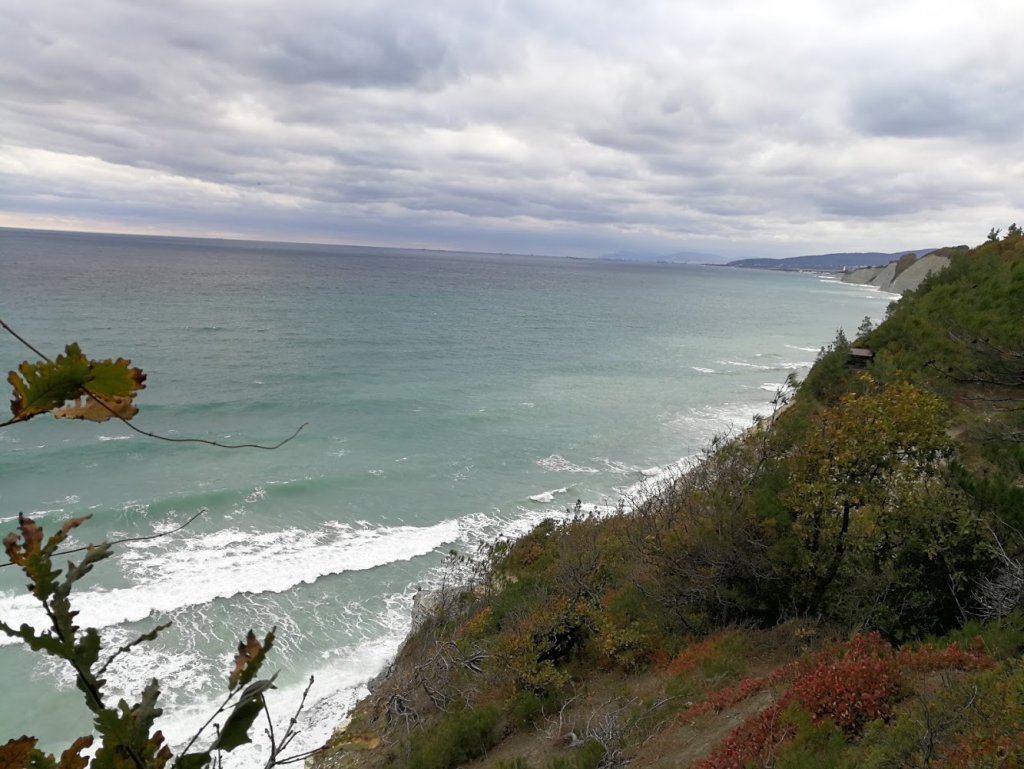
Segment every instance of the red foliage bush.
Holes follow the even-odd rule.
[[[689,645],[668,664],[668,672],[673,675],[678,675],[692,670],[709,658],[717,650],[720,643],[730,633],[717,633]]]
[[[783,698],[784,703],[795,702],[809,712],[817,722],[828,717],[849,735],[857,735],[870,720],[888,717],[902,690],[902,677],[898,660],[892,648],[875,634],[857,636],[840,648],[842,656],[837,659],[821,658],[810,672],[798,678]]]
[[[796,727],[781,717],[781,710],[778,704],[766,708],[734,730],[713,755],[694,765],[692,769],[744,769],[759,758],[768,757],[780,745],[796,733]]]
[[[978,670],[992,667],[995,663],[994,659],[984,652],[982,646],[975,644],[966,651],[953,643],[942,650],[930,645],[901,649],[897,654],[902,668],[915,672],[931,672],[937,670]]]
[[[936,766],[942,769],[1002,769],[1024,765],[1024,736],[1019,732],[1015,734],[985,735],[970,734],[960,740]]]
[[[876,634],[864,634],[819,653],[802,666],[791,665],[780,668],[767,677],[746,679],[735,686],[718,691],[683,713],[682,718],[693,718],[708,712],[721,710],[745,699],[755,692],[789,679],[793,682],[779,700],[734,730],[714,754],[696,765],[694,769],[742,769],[752,763],[767,763],[778,746],[796,733],[796,727],[781,715],[793,704],[809,713],[816,724],[829,719],[851,737],[859,735],[869,721],[891,717],[893,707],[904,695],[904,671],[923,672],[950,669],[979,669],[994,664],[993,660],[977,650],[966,651],[954,645],[942,649],[926,646],[896,651]],[[969,762],[955,765],[967,767]]]

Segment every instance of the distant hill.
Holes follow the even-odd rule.
[[[934,252],[935,248],[901,250],[893,253],[873,252],[847,252],[816,255],[810,255],[778,259],[774,258],[755,258],[738,260],[727,262],[725,266],[749,268],[784,270],[803,270],[807,269],[838,270],[877,266],[883,266],[905,254],[912,253],[919,257]]]

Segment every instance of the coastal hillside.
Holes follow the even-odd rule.
[[[320,769],[350,767],[544,769],[647,767],[1003,767],[1024,765],[1024,324],[1024,236],[1014,235],[949,255],[949,265],[903,295],[876,329],[865,321],[853,339],[840,331],[806,377],[777,393],[773,410],[742,433],[715,439],[685,475],[636,499],[624,500],[615,515],[599,517],[579,504],[515,541],[498,541],[478,553],[450,555],[446,580],[420,599],[414,631],[352,716],[314,763]]]
[[[928,276],[949,266],[951,256],[956,252],[968,250],[966,246],[939,249],[920,257],[912,253],[905,254],[898,259],[880,267],[866,267],[844,272],[842,281],[859,285],[870,285],[887,292],[901,294],[908,291],[917,289]]]
[[[923,256],[935,251],[935,249],[918,249],[891,253],[879,252],[845,252],[782,258],[752,258],[730,261],[724,266],[791,271],[798,270],[825,270],[829,271],[859,269],[864,267],[883,266],[908,253],[912,254],[916,257]]]

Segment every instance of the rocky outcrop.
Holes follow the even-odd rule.
[[[944,269],[950,262],[949,256],[931,254],[915,260],[903,269],[900,269],[900,262],[893,261],[883,267],[867,267],[854,270],[844,274],[842,280],[848,283],[874,286],[883,291],[900,294],[918,288],[922,281],[930,274]]]

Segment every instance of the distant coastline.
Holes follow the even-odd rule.
[[[967,250],[967,245],[937,249],[921,249],[890,254],[880,253],[843,253],[796,257],[785,259],[747,259],[730,262],[722,266],[749,269],[758,269],[788,272],[808,272],[834,274],[847,284],[872,286],[888,293],[900,294],[918,288],[927,276],[948,266],[951,256],[958,251]]]

